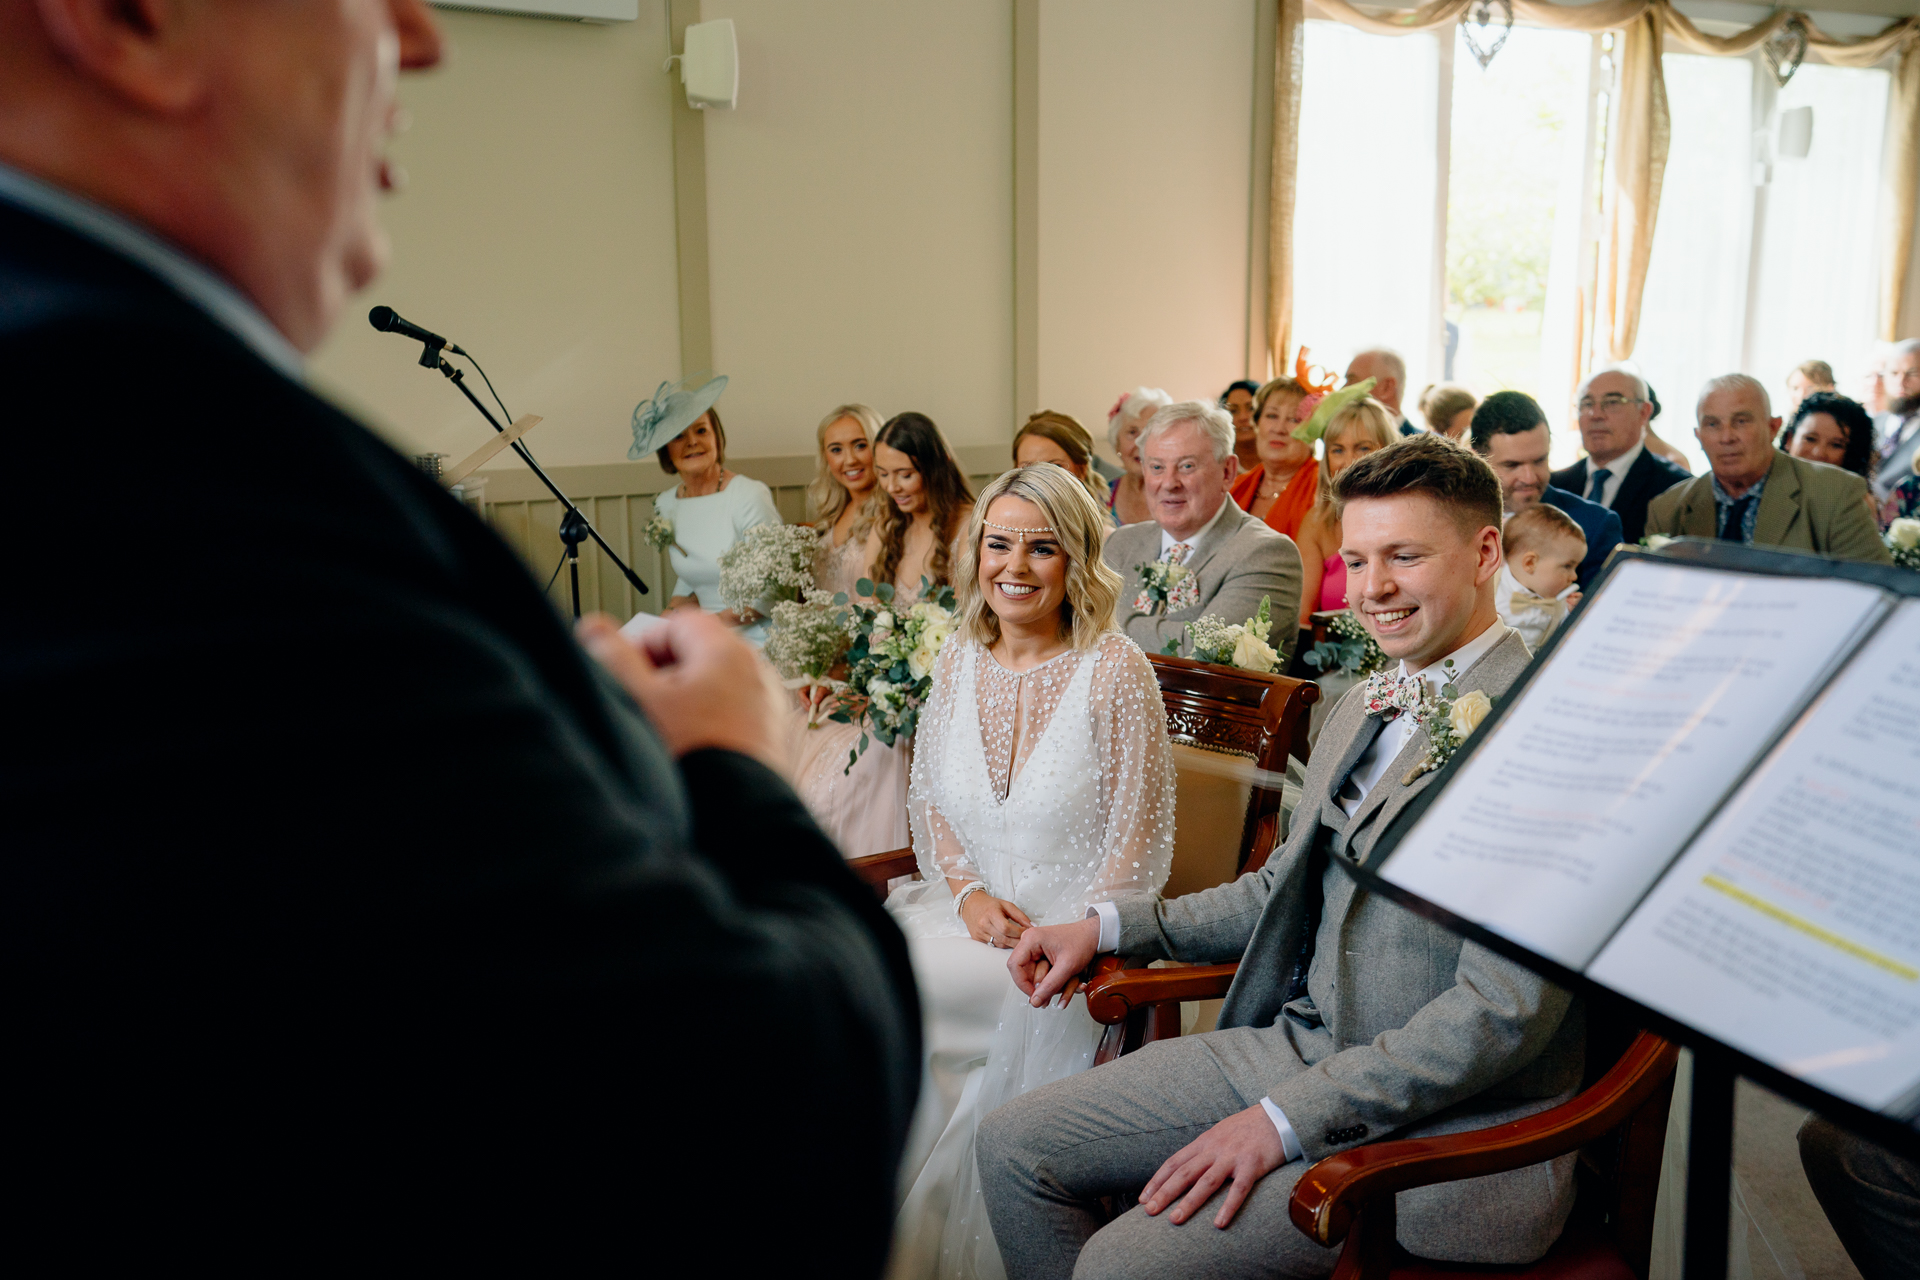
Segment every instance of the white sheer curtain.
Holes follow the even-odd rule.
[[[1807,359],[1823,359],[1833,365],[1841,388],[1851,394],[1875,343],[1880,289],[1876,206],[1881,194],[1880,170],[1891,78],[1885,70],[1837,68],[1807,64],[1778,95],[1778,110],[1809,106],[1813,109],[1813,143],[1805,159],[1775,158],[1765,196],[1749,371],[1761,379],[1778,402],[1788,371]]]
[[[1295,225],[1294,345],[1312,348],[1311,360],[1341,373],[1353,352],[1372,345],[1393,346],[1408,363],[1405,409],[1440,371],[1429,366],[1440,320],[1435,251],[1439,45],[1435,35],[1373,36],[1335,22],[1313,20],[1306,23]],[[1279,372],[1290,375],[1292,352]]]
[[[1669,54],[1663,59],[1671,117],[1671,144],[1633,361],[1658,394],[1665,410],[1655,427],[1661,436],[1687,453],[1698,473],[1707,466],[1693,434],[1693,403],[1706,378],[1742,369],[1753,208],[1753,64],[1744,58]]]

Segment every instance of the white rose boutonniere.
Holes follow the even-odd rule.
[[[1648,534],[1641,539],[1641,546],[1650,550],[1657,550],[1666,546],[1675,541],[1673,537],[1660,534]]]
[[[1911,570],[1920,570],[1920,520],[1904,517],[1893,520],[1883,537],[1895,564]]]
[[[1402,785],[1410,785],[1425,773],[1438,769],[1450,760],[1460,746],[1480,725],[1492,709],[1493,701],[1485,692],[1477,690],[1461,695],[1452,683],[1452,659],[1444,663],[1446,679],[1437,697],[1428,692],[1419,706],[1412,711],[1414,723],[1428,732],[1430,743],[1429,751],[1419,764],[1404,777]]]

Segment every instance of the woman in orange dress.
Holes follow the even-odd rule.
[[[1313,444],[1296,440],[1292,434],[1303,416],[1298,411],[1310,395],[1297,378],[1280,378],[1269,382],[1258,390],[1254,407],[1256,446],[1261,466],[1243,474],[1230,490],[1234,501],[1243,509],[1292,539],[1296,537],[1303,521],[1314,506],[1319,486]]]

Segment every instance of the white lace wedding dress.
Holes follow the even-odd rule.
[[[1078,997],[1066,1008],[1033,1009],[1011,982],[1004,951],[972,939],[955,911],[948,879],[983,881],[989,894],[1016,904],[1038,925],[1082,920],[1091,902],[1160,889],[1170,870],[1174,831],[1174,769],[1157,682],[1143,652],[1123,634],[1111,631],[1090,651],[1069,651],[1025,673],[1007,672],[977,642],[957,637],[943,649],[916,741],[909,795],[913,843],[924,882],[896,889],[886,904],[909,938],[927,1025],[927,1078],[902,1174],[906,1193],[897,1223],[891,1278],[1005,1276],[979,1191],[973,1137],[979,1118],[1022,1093],[1091,1066],[1101,1030]]]

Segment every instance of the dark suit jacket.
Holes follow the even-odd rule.
[[[548,1247],[640,1262],[672,1232],[725,1273],[771,1272],[796,1256],[845,1256],[849,1274],[878,1275],[886,1254],[897,1163],[919,1084],[919,1016],[903,938],[780,778],[744,756],[703,750],[675,764],[633,704],[601,675],[508,548],[413,466],[327,402],[287,379],[141,268],[62,228],[0,203],[0,371],[13,423],[6,541],[14,586],[0,610],[0,849],[5,851],[10,1155],[50,1217],[82,1208],[89,1220],[159,1218],[194,1240],[285,1221],[285,1247],[349,1248],[369,1234],[459,1257],[537,1235]],[[803,1189],[819,1185],[829,1166],[830,1212]]]
[[[1605,507],[1550,484],[1544,491],[1541,501],[1566,513],[1580,526],[1586,538],[1587,552],[1578,569],[1577,580],[1580,590],[1585,591],[1612,549],[1623,540],[1621,519],[1616,513]]]
[[[1623,540],[1636,545],[1645,534],[1647,504],[1662,492],[1691,478],[1689,474],[1675,464],[1644,448],[1622,479],[1610,509],[1620,517]],[[1560,489],[1582,496],[1586,494],[1591,473],[1588,460],[1584,458],[1568,468],[1552,473],[1550,482]]]

